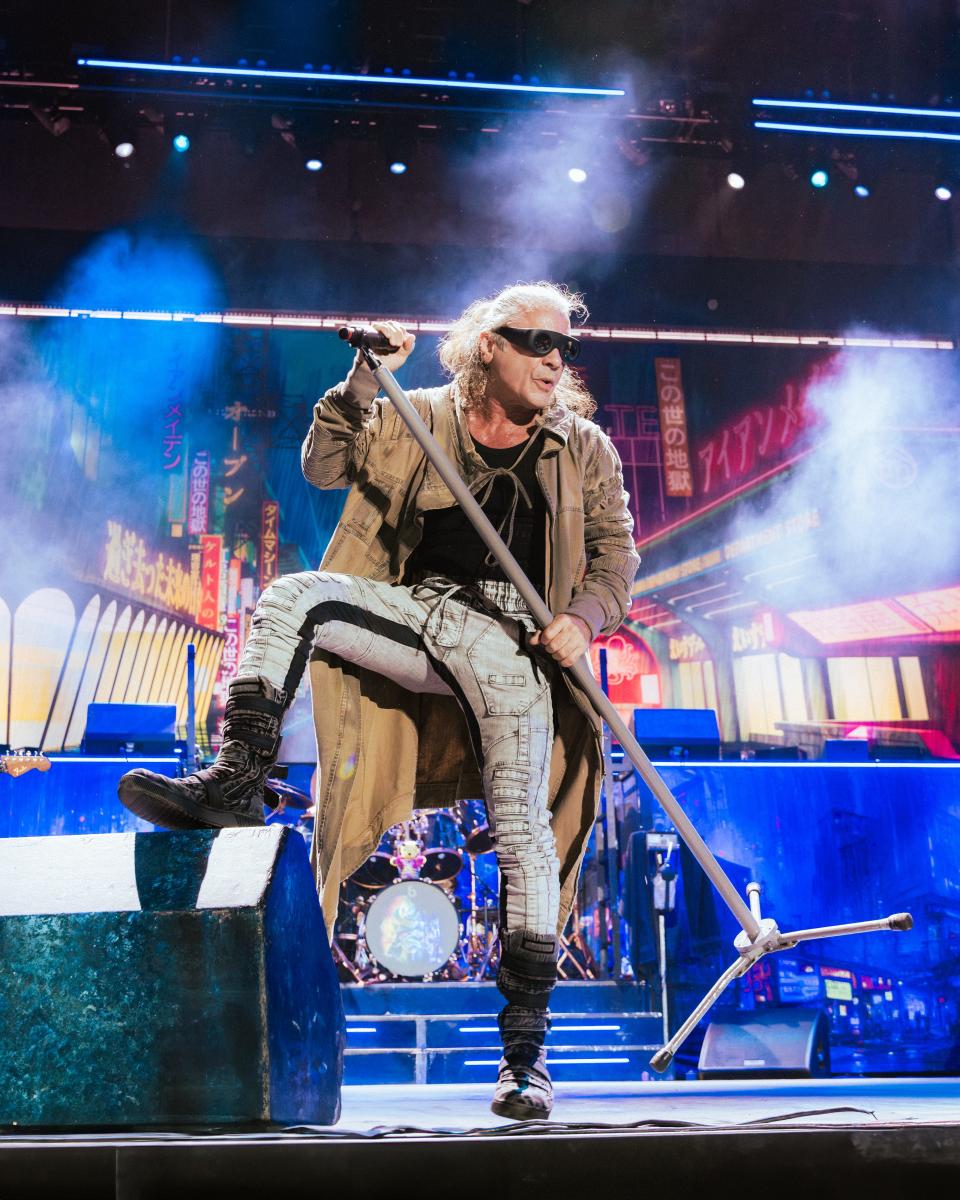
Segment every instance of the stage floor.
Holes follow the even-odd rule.
[[[0,1197],[4,1200],[165,1200],[198,1197],[207,1200],[361,1198],[450,1196],[502,1200],[562,1200],[590,1196],[600,1200],[707,1190],[711,1200],[746,1195],[753,1186],[786,1200],[796,1196],[826,1200],[864,1194],[875,1200],[954,1195],[960,1172],[960,1078],[901,1078],[760,1082],[659,1082],[560,1085],[551,1122],[506,1123],[489,1113],[490,1087],[475,1085],[356,1086],[344,1088],[342,1121],[335,1127],[259,1131],[166,1129],[151,1132],[25,1133],[8,1130],[0,1137]]]
[[[774,1081],[707,1081],[558,1084],[550,1125],[635,1126],[649,1122],[653,1129],[675,1124],[736,1129],[750,1123],[854,1126],[912,1122],[960,1124],[960,1078],[893,1078]],[[336,1131],[368,1132],[375,1129],[412,1126],[422,1130],[465,1131],[502,1129],[506,1122],[489,1111],[492,1084],[357,1086],[343,1088],[343,1112]]]

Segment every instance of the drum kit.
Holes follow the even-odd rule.
[[[479,980],[494,973],[498,918],[499,877],[483,801],[471,799],[450,810],[423,811],[387,831],[376,850],[342,886],[333,951],[344,979],[363,984],[401,979]]]
[[[376,849],[342,886],[332,950],[344,982],[371,983],[400,979],[480,980],[496,974],[500,878],[483,800],[465,800],[452,809],[424,810],[387,831]],[[312,839],[315,808],[310,795],[285,780],[278,771],[266,780],[267,822],[291,824],[308,842]]]
[[[422,810],[385,832],[376,849],[341,886],[332,950],[342,981],[366,984],[404,980],[475,981],[495,978],[498,965],[500,875],[483,800],[460,800],[453,809]],[[273,774],[266,781],[267,822],[290,824],[309,844],[312,840],[315,810],[311,795]],[[563,979],[597,978],[596,963],[580,932],[579,905],[575,900],[571,936],[562,937],[558,974]]]

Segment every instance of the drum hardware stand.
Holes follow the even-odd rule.
[[[331,949],[334,960],[337,965],[342,967],[353,979],[355,983],[362,985],[367,982],[363,976],[362,971],[347,957],[334,938],[331,943]]]
[[[657,1072],[666,1071],[677,1049],[730,982],[740,976],[765,954],[791,948],[800,941],[885,930],[905,931],[913,927],[912,915],[900,913],[876,920],[782,933],[773,919],[761,917],[758,883],[748,884],[749,906],[742,898],[593,675],[586,655],[567,669],[618,742],[673,823],[677,831],[742,928],[734,942],[739,958],[722,974],[691,1015],[650,1061]],[[340,329],[340,336],[358,346],[365,362],[424,453],[491,552],[541,628],[546,628],[554,616],[540,597],[448,457],[393,376],[364,343],[362,332]]]
[[[559,939],[560,951],[557,967],[559,973],[562,966],[569,961],[580,980],[596,980],[601,972],[589,946],[583,938],[580,922],[581,918],[579,904],[579,899],[575,899],[571,911],[570,922],[573,931],[569,937],[561,935]]]
[[[482,981],[489,967],[496,944],[496,934],[491,935],[491,927],[486,918],[489,905],[485,903],[483,907],[484,917],[482,923],[477,921],[478,904],[476,862],[475,856],[468,853],[470,872],[469,910],[467,946],[465,957],[468,968],[468,978],[474,981]]]

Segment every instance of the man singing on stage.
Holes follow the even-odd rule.
[[[557,976],[558,938],[571,906],[583,849],[593,823],[602,772],[599,720],[562,668],[582,657],[594,637],[615,631],[625,615],[638,562],[618,455],[607,436],[589,419],[596,406],[569,364],[580,351],[569,321],[586,313],[580,298],[551,283],[520,284],[468,307],[440,344],[440,359],[452,382],[408,395],[556,617],[542,632],[406,427],[358,354],[347,379],[320,398],[302,450],[303,474],[318,488],[350,487],[343,514],[318,571],[281,577],[263,591],[227,702],[223,745],[211,768],[174,780],[138,768],[122,777],[119,790],[122,803],[140,816],[170,829],[262,825],[264,779],[278,752],[282,719],[309,659],[321,774],[312,855],[329,929],[335,918],[340,884],[375,849],[383,832],[421,807],[443,807],[483,792],[501,874],[500,964],[496,982],[507,1003],[499,1015],[503,1052],[492,1109],[516,1120],[545,1117],[553,1104],[544,1051],[549,998]],[[396,349],[382,363],[393,372],[409,357],[415,339],[394,322],[376,326]]]

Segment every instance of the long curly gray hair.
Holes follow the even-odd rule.
[[[479,336],[503,325],[514,325],[525,312],[545,308],[554,309],[567,315],[569,319],[584,319],[588,314],[582,296],[552,282],[541,281],[533,283],[520,282],[504,289],[494,296],[475,301],[466,309],[441,340],[438,353],[442,367],[453,379],[460,392],[465,407],[481,407],[484,398],[487,375],[480,353]],[[553,396],[553,404],[588,418],[596,411],[596,404],[577,372],[568,366],[561,375]],[[505,339],[494,334],[495,341],[503,348],[507,345]]]

